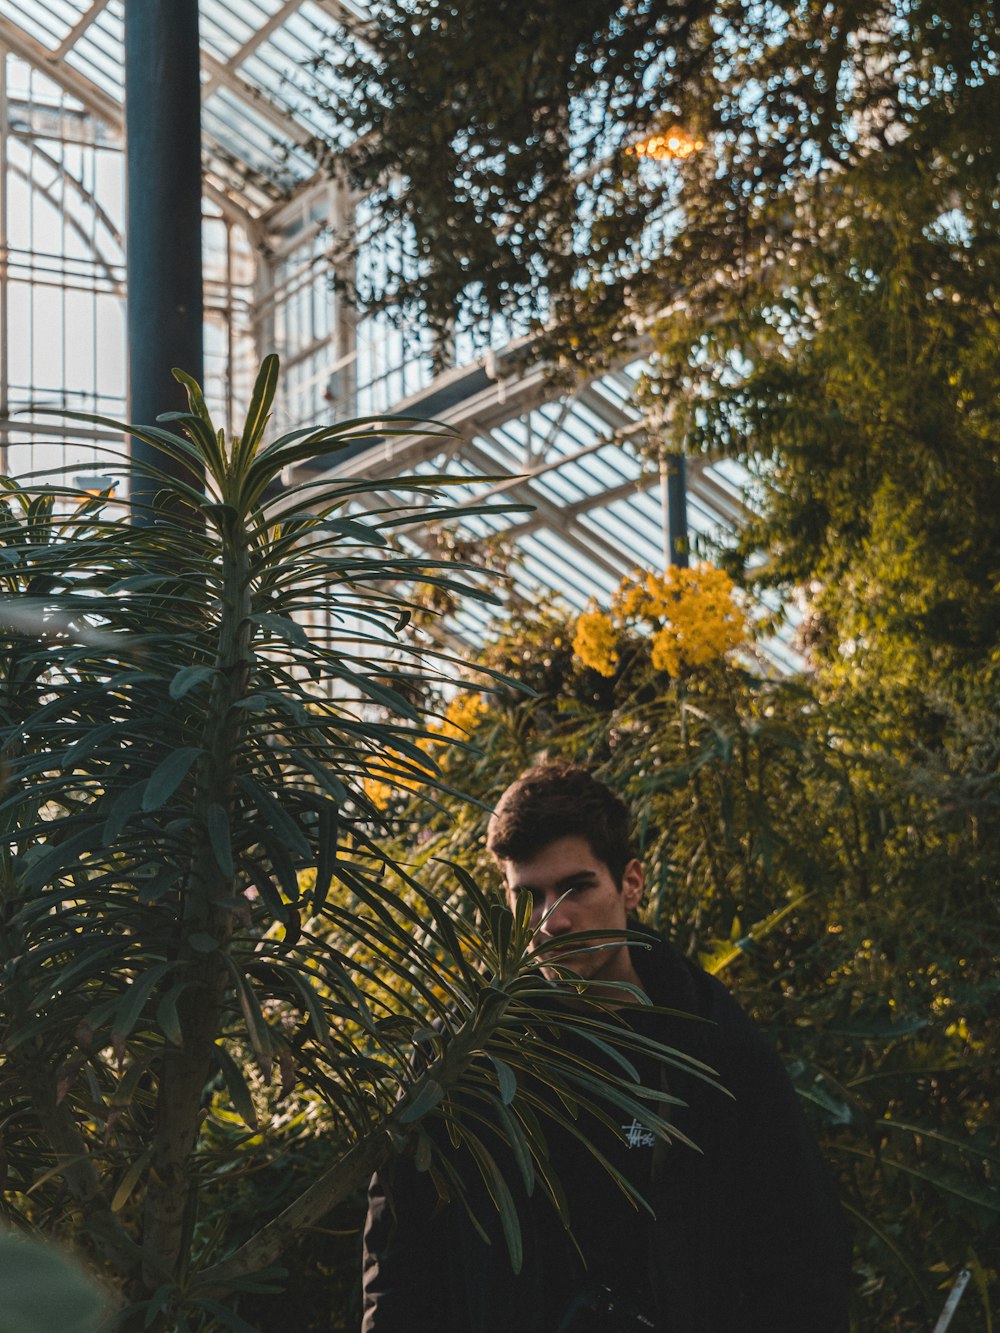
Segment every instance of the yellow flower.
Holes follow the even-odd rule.
[[[473,732],[488,711],[488,705],[482,694],[470,692],[461,692],[455,696],[446,709],[444,722],[440,730],[443,736],[465,739]]]
[[[653,665],[675,674],[682,670],[709,666],[746,639],[746,622],[743,612],[733,599],[734,586],[725,571],[706,564],[690,568],[671,568],[662,576],[649,575],[646,585],[648,613],[661,621],[653,640]]]
[[[373,762],[371,766],[379,776],[371,772],[362,780],[365,793],[376,808],[383,810],[387,809],[392,799],[401,795],[408,795],[420,784],[422,772],[431,775],[430,765],[425,771],[415,758],[393,749],[387,749],[378,760]],[[430,742],[424,738],[414,740],[420,750],[428,751]]]
[[[655,669],[665,671],[672,675],[677,675],[681,667],[681,658],[676,637],[668,627],[658,631],[653,635],[651,660]]]
[[[607,677],[613,676],[619,660],[617,649],[618,632],[611,618],[599,610],[584,612],[577,620],[573,643],[573,651],[583,663]]]
[[[612,614],[621,621],[647,622],[652,630],[652,662],[655,668],[676,675],[685,670],[709,666],[746,639],[746,623],[744,613],[733,599],[734,585],[725,572],[707,563],[689,568],[671,567],[662,574],[635,575],[632,580],[623,582],[613,601]]]

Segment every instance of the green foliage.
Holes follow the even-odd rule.
[[[967,1294],[952,1327],[972,1333],[996,1299],[992,1260],[1000,1233],[997,1031],[1000,927],[995,889],[1000,857],[1000,736],[989,694],[938,705],[945,724],[932,745],[916,740],[906,719],[859,708],[855,695],[824,693],[805,681],[768,681],[734,666],[694,674],[681,684],[653,671],[643,642],[623,643],[622,665],[611,683],[563,653],[573,628],[550,614],[514,625],[484,655],[490,665],[515,677],[522,663],[538,697],[500,696],[480,716],[474,736],[479,751],[451,752],[445,761],[454,784],[479,792],[487,807],[518,772],[544,752],[590,764],[632,802],[647,880],[646,918],[729,983],[778,1044],[838,1178],[855,1233],[857,1288],[855,1317],[858,1330],[929,1327],[939,1315],[947,1285],[961,1267],[980,1265],[980,1295]],[[439,816],[423,836],[425,858],[463,856],[470,870],[485,877],[484,811],[464,805]]]
[[[618,354],[621,344],[667,307],[695,308],[709,324],[796,248],[796,228],[788,226],[803,193],[833,193],[874,155],[900,159],[909,175],[934,174],[940,201],[973,177],[984,194],[995,188],[995,146],[990,129],[997,110],[997,18],[991,0],[959,0],[944,13],[928,0],[819,4],[812,0],[756,5],[724,0],[708,8],[700,3],[524,0],[498,7],[485,0],[376,0],[354,42],[327,55],[345,86],[337,107],[340,122],[361,136],[347,158],[358,184],[375,187],[381,214],[405,222],[413,251],[380,290],[364,294],[404,313],[417,310],[443,335],[456,322],[501,313],[516,322],[549,322],[548,343],[569,360],[588,366]],[[678,123],[707,148],[679,162],[643,161],[631,146]]]
[[[814,660],[834,678],[850,677],[854,686],[914,696],[929,679],[977,678],[995,668],[1000,629],[995,589],[1000,553],[993,513],[1000,486],[995,350],[1000,333],[996,315],[1000,285],[995,208],[954,159],[972,150],[968,138],[963,137],[918,173],[900,151],[856,170],[835,193],[803,196],[788,230],[788,253],[764,285],[743,294],[739,318],[722,319],[712,328],[682,313],[659,326],[660,360],[649,398],[670,400],[677,427],[697,451],[738,455],[756,477],[763,505],[742,536],[738,560],[758,550],[767,558],[752,574],[759,583],[809,588],[808,646]]]
[[[586,1100],[586,1073],[552,1050],[529,1057],[540,1021],[529,927],[455,871],[477,913],[459,912],[386,850],[384,816],[368,793],[382,781],[421,786],[432,808],[450,786],[426,751],[433,719],[422,700],[462,665],[405,634],[416,583],[476,597],[456,562],[408,555],[406,527],[446,513],[447,477],[398,479],[415,503],[355,519],[350,506],[366,482],[316,478],[273,496],[275,479],[296,462],[372,435],[375,425],[361,421],[265,440],[278,366],[273,356],[263,364],[243,434],[230,441],[214,429],[197,386],[185,377],[191,410],[131,431],[176,463],[186,480],[121,459],[136,506],[51,486],[6,480],[0,506],[3,785],[0,791],[0,1035],[6,1206],[19,1221],[87,1243],[121,1293],[120,1325],[157,1328],[246,1327],[236,1307],[273,1289],[280,1252],[359,1191],[390,1153],[413,1153],[444,1190],[462,1196],[425,1127],[429,1117],[445,1122],[454,1141],[471,1143],[486,1178],[497,1169],[461,1099],[496,1108],[526,1166],[545,1180],[545,1147],[515,1073],[526,1063],[568,1097]],[[328,1141],[323,1165],[292,1194],[282,1188],[251,1219],[228,1206],[231,1189],[301,1141],[304,1089],[322,1108],[313,1128]],[[494,1193],[514,1260],[520,1239],[508,1195]],[[585,1004],[575,1022],[616,1036],[608,1016]],[[204,495],[189,481],[204,472]]]

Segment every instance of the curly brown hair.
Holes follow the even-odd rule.
[[[585,839],[595,857],[607,866],[620,890],[626,866],[636,855],[632,833],[632,815],[624,801],[585,768],[562,762],[548,762],[536,765],[519,776],[502,794],[489,821],[486,844],[497,860],[529,860],[558,838],[576,835]]]

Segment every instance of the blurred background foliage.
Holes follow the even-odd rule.
[[[554,605],[511,618],[484,652],[482,663],[530,686],[530,698],[510,688],[455,694],[446,709],[471,742],[440,755],[448,780],[484,804],[446,798],[431,818],[402,785],[379,793],[398,831],[395,854],[449,896],[446,865],[454,860],[485,882],[497,875],[482,849],[489,807],[510,779],[542,755],[589,764],[632,802],[648,885],[641,915],[733,988],[780,1048],[840,1186],[856,1240],[855,1328],[866,1333],[931,1327],[960,1268],[970,1267],[974,1278],[951,1326],[954,1331],[990,1328],[996,1299],[1000,1148],[997,1120],[999,990],[997,876],[1000,865],[1000,725],[987,687],[977,694],[948,674],[923,680],[926,729],[916,730],[911,676],[899,673],[907,707],[894,706],[892,679],[862,693],[838,670],[816,669],[795,679],[776,679],[762,668],[739,605],[720,611],[718,589],[730,582],[716,569],[702,603],[703,624],[741,622],[745,637],[670,675],[654,662],[655,625],[628,618],[645,584],[626,584],[613,606],[572,617]],[[322,1246],[326,1265],[339,1252],[349,1279],[358,1236]],[[593,617],[604,619],[603,654],[593,658]]]
[[[529,700],[499,690],[471,729],[478,750],[448,756],[449,772],[486,804],[540,752],[585,759],[630,797],[638,813],[649,883],[645,914],[722,974],[771,1030],[808,1102],[852,1214],[857,1245],[857,1329],[929,1329],[959,1267],[974,1275],[951,1328],[990,1329],[996,1305],[1000,742],[1000,400],[998,396],[1000,27],[993,1],[721,4],[523,2],[500,11],[487,0],[375,0],[363,39],[334,59],[345,82],[344,121],[361,132],[349,168],[411,240],[405,265],[362,299],[435,328],[523,331],[566,377],[642,355],[648,367],[640,388],[650,451],[737,458],[749,472],[747,526],[731,549],[710,553],[749,594],[780,598],[804,667],[797,679],[774,680],[748,647],[700,666],[651,651],[666,622],[597,606],[572,619],[557,604],[524,609],[502,622],[483,659],[534,689]],[[476,865],[485,816],[476,806],[453,807],[428,826],[396,799],[402,841]],[[428,136],[426,107],[440,108]]]

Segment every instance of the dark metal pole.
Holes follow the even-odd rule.
[[[203,381],[203,310],[201,232],[201,105],[198,0],[125,0],[125,100],[127,188],[127,290],[130,420],[136,424],[152,424],[160,413],[186,408],[186,395],[171,374],[174,366]],[[199,477],[152,446],[133,439],[132,458],[200,486]],[[157,486],[139,482],[133,497],[148,505]]]
[[[686,460],[684,453],[666,453],[661,456],[661,479],[664,529],[665,564],[685,567],[689,566],[689,539],[687,515]]]

